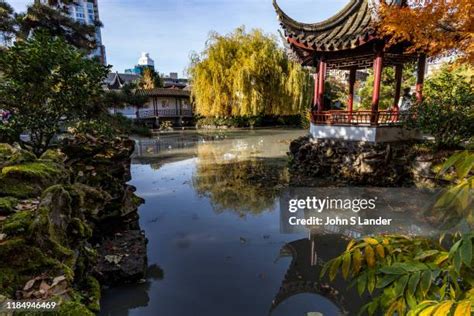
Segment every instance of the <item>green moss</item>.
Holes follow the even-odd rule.
[[[0,267],[0,295],[11,296],[17,289],[19,283],[21,287],[21,278],[19,274],[13,269],[9,268],[5,268],[1,269]]]
[[[40,193],[37,186],[26,183],[22,183],[17,181],[12,181],[5,179],[3,179],[0,174],[0,195],[7,196],[12,196],[18,198],[24,198],[33,197]]]
[[[95,312],[99,312],[100,310],[101,287],[99,282],[94,277],[90,276],[86,279],[86,290],[89,303],[87,306],[89,309]]]
[[[2,176],[6,178],[27,179],[27,180],[34,179],[40,180],[42,181],[47,180],[51,180],[55,179],[60,176],[63,171],[57,165],[50,162],[31,162],[29,163],[11,166],[6,167],[2,169]]]
[[[51,185],[58,183],[61,183],[67,180],[68,174],[62,165],[50,161],[46,162],[31,162],[23,164],[8,166],[3,168],[0,173],[0,196],[12,196],[18,198],[25,198],[34,197],[40,195],[43,190]]]
[[[40,160],[52,161],[54,162],[61,163],[65,161],[66,156],[61,152],[62,151],[49,149],[42,155],[41,154]]]
[[[15,198],[11,197],[7,197],[1,198],[0,196],[0,213],[9,214],[14,212],[15,208],[15,206],[18,204],[18,200]]]
[[[104,207],[106,203],[112,199],[110,195],[106,192],[101,189],[94,188],[80,183],[76,183],[71,186],[70,193],[74,200],[74,204],[79,208],[84,215],[97,216]]]
[[[36,161],[36,156],[32,153],[22,149],[16,149],[9,159],[9,164],[11,165],[27,163]]]
[[[10,297],[14,295],[15,291],[23,287],[26,282],[32,278],[41,274],[52,275],[64,275],[72,280],[73,273],[71,269],[58,260],[54,259],[46,252],[33,245],[32,242],[20,237],[15,237],[0,244],[0,293]]]
[[[25,234],[29,229],[30,226],[33,221],[34,215],[31,211],[21,211],[10,216],[1,224],[0,229],[1,232],[10,236],[16,236]]]
[[[51,210],[45,207],[41,207],[36,213],[37,213],[36,217],[32,223],[30,228],[31,234],[39,246],[50,251],[51,256],[56,257],[54,258],[65,260],[65,264],[71,267],[74,265],[74,252],[67,247],[68,243],[66,228],[67,228],[68,220],[63,223],[61,222],[57,222],[58,218],[62,221],[64,214],[59,213],[52,216]]]
[[[14,149],[11,145],[3,143],[0,143],[0,163],[4,162],[10,159],[10,158],[14,151]]]
[[[71,231],[72,229],[72,233],[78,237],[86,239],[92,237],[92,229],[82,220],[78,218],[73,218],[71,221],[70,226]]]
[[[59,310],[54,313],[53,314],[53,315],[62,316],[94,316],[94,313],[93,313],[84,305],[78,302],[74,301],[69,301],[61,304]]]

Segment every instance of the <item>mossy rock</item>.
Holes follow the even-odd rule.
[[[48,182],[52,180],[55,180],[61,176],[65,171],[57,164],[49,162],[31,162],[29,163],[16,165],[12,166],[4,167],[2,170],[1,175],[6,178],[12,178],[24,180],[28,180],[33,179],[38,180],[42,182]]]
[[[51,161],[44,161],[42,162],[36,161],[23,164],[7,166],[2,169],[0,173],[0,196],[12,196],[18,198],[25,198],[34,197],[40,195],[43,190],[52,185],[65,182],[68,180],[69,174],[62,165]]]
[[[60,261],[53,258],[50,254],[34,245],[32,241],[26,239],[21,237],[16,237],[0,243],[0,293],[9,297],[13,296],[16,290],[21,289],[28,280],[41,274],[50,275],[66,275],[67,279],[72,279],[74,272]]]
[[[74,200],[74,205],[78,207],[85,216],[90,216],[96,219],[103,210],[105,206],[112,198],[110,194],[100,188],[93,187],[80,183],[76,183],[71,186],[70,193]]]
[[[62,163],[64,162],[66,158],[65,154],[58,150],[49,149],[44,153],[41,155],[40,160],[52,161],[58,163]]]
[[[11,145],[4,143],[0,143],[0,159],[3,157],[10,157],[13,153],[15,149]]]
[[[19,236],[28,234],[29,230],[34,218],[35,214],[30,211],[22,211],[8,217],[4,222],[0,224],[0,231],[8,236]]]
[[[52,315],[59,316],[92,316],[96,315],[84,305],[79,302],[73,301],[69,301],[61,304],[59,310],[52,313]]]
[[[88,301],[87,308],[95,312],[99,312],[100,310],[101,288],[100,284],[97,279],[91,276],[90,276],[86,278],[85,292],[87,293],[87,297],[84,298],[85,301]]]
[[[17,199],[13,197],[0,197],[0,214],[10,214],[14,212],[15,208],[15,207],[18,203],[18,199]]]
[[[17,164],[21,164],[28,163],[36,161],[37,157],[32,153],[28,151],[21,149],[15,149],[14,153],[12,155],[9,160],[9,164],[13,165]]]

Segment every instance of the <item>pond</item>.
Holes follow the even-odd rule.
[[[310,232],[282,233],[280,227],[279,196],[288,184],[287,153],[290,141],[307,133],[302,130],[275,129],[271,130],[201,132],[187,131],[161,135],[152,139],[138,139],[132,166],[132,185],[136,186],[138,195],[147,201],[139,208],[140,224],[148,239],[148,276],[142,284],[112,288],[104,291],[101,315],[150,315],[177,316],[186,315],[221,316],[286,315],[303,316],[355,314],[362,304],[357,294],[345,290],[347,285],[340,280],[328,285],[318,279],[321,265],[341,252],[347,243],[347,238],[337,234],[319,235]]]

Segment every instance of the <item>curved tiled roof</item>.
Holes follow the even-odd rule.
[[[190,91],[188,90],[179,89],[167,88],[154,88],[156,89],[142,90],[138,90],[138,94],[143,95],[150,96],[171,97],[182,97],[189,98],[190,96]]]
[[[285,35],[308,48],[319,51],[334,51],[354,48],[363,44],[370,40],[374,34],[372,7],[369,2],[371,0],[352,0],[338,13],[334,16],[324,21],[317,23],[302,23],[295,20],[288,16],[279,6],[275,0],[272,0],[282,27],[285,31]]]

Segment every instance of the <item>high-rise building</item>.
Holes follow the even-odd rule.
[[[130,74],[142,75],[144,70],[144,69],[148,68],[154,71],[155,69],[154,65],[154,61],[147,52],[142,52],[141,56],[138,61],[138,64],[134,66],[134,68],[125,70],[125,73]]]
[[[100,21],[99,15],[98,4],[98,0],[76,0],[74,4],[67,5],[68,10],[69,14],[75,21],[86,24],[90,25],[94,25]],[[96,28],[95,36],[97,47],[91,54],[93,57],[98,57],[103,64],[106,64],[106,56],[105,47],[102,42],[101,29],[98,25]],[[46,3],[46,0],[42,0],[43,3]]]

